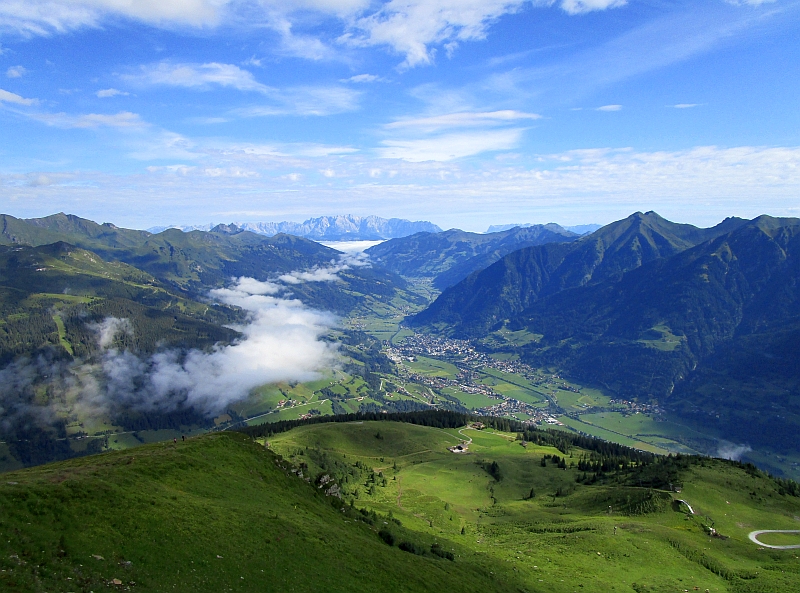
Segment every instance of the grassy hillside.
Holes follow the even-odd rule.
[[[572,446],[564,451],[489,429],[440,429],[388,421],[307,425],[269,438],[269,449],[239,433],[219,433],[72,460],[5,474],[0,490],[0,589],[19,592],[104,590],[213,592],[224,591],[535,591],[561,593],[576,591],[665,592],[679,591],[784,592],[800,587],[797,550],[766,550],[748,540],[748,532],[759,529],[798,529],[799,499],[781,491],[781,485],[755,470],[722,461],[678,459],[669,462],[681,493],[635,486],[610,469],[594,482],[582,480],[582,471],[571,466],[591,458],[591,451]],[[800,539],[784,534],[763,540],[789,546]],[[452,454],[446,447],[469,439],[468,453]],[[697,514],[689,515],[677,499],[687,500]],[[329,495],[335,482],[345,499]],[[710,526],[724,537],[711,536]]]
[[[514,571],[486,555],[476,559],[451,561],[433,554],[417,555],[386,545],[377,534],[385,519],[356,512],[283,467],[274,454],[240,434],[222,433],[182,441],[143,446],[133,451],[104,454],[7,474],[0,486],[0,589],[7,591],[94,591],[110,589],[159,592],[282,591],[517,591],[520,584]],[[430,549],[434,536],[409,531],[392,522],[396,534]]]
[[[696,590],[749,592],[788,591],[800,586],[796,550],[763,550],[748,540],[749,532],[758,529],[799,529],[800,498],[781,493],[781,485],[756,471],[718,460],[684,459],[675,465],[674,486],[682,486],[679,493],[638,486],[611,472],[593,484],[582,479],[585,472],[573,466],[593,455],[575,446],[565,452],[548,445],[522,444],[514,435],[491,430],[443,429],[386,422],[306,425],[268,438],[269,446],[312,475],[322,470],[338,476],[344,492],[359,506],[395,516],[406,526],[463,547],[457,562],[486,557],[510,566],[524,584],[522,590],[573,591],[671,591]],[[471,439],[466,454],[451,454],[446,447]],[[697,514],[689,515],[678,499],[687,500]],[[551,456],[563,458],[568,468],[562,470]],[[800,533],[785,541],[800,545]],[[711,526],[724,537],[709,536]]]
[[[242,318],[238,311],[226,306],[210,307],[166,286],[149,274],[121,262],[106,262],[94,253],[63,242],[36,247],[0,247],[0,361],[6,363],[16,356],[27,356],[51,348],[57,357],[88,357],[96,346],[96,336],[89,326],[109,316],[129,318],[134,330],[123,346],[150,353],[159,345],[186,347],[205,347],[220,341],[231,341],[238,333],[221,326]]]

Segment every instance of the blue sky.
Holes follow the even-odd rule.
[[[0,5],[0,211],[25,218],[63,211],[139,229],[159,224],[304,219],[314,215],[352,213],[431,220],[441,226],[483,231],[488,225],[515,222],[606,223],[638,210],[654,210],[673,220],[709,226],[730,215],[800,216],[800,2],[745,0],[389,0],[4,0]]]

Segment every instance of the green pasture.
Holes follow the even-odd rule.
[[[403,341],[407,337],[414,336],[414,331],[406,328],[401,328],[392,336],[390,341],[394,345],[396,345]]]
[[[517,346],[524,346],[531,343],[538,342],[542,339],[543,335],[532,333],[526,330],[511,331],[504,328],[489,335],[497,340],[497,341],[504,342]]]
[[[482,394],[465,393],[459,389],[447,388],[443,388],[443,392],[458,399],[463,405],[469,409],[476,409],[494,405],[500,402],[499,401]]]
[[[460,372],[453,364],[443,361],[437,359],[420,356],[413,362],[405,362],[404,364],[413,372],[424,375],[436,377],[453,378]]]
[[[671,452],[667,449],[644,440],[617,432],[567,416],[561,416],[557,419],[568,427],[580,432],[605,440],[618,443],[626,446],[642,450],[665,455]]]
[[[753,529],[797,529],[800,504],[798,499],[778,494],[773,483],[761,476],[750,476],[744,470],[710,460],[687,471],[681,493],[655,492],[641,488],[605,485],[587,486],[576,483],[578,469],[559,469],[551,463],[541,467],[542,455],[564,455],[550,447],[522,446],[515,436],[488,430],[445,430],[407,425],[368,422],[305,426],[270,438],[270,447],[295,463],[307,462],[311,474],[322,469],[312,461],[322,455],[341,464],[365,463],[370,469],[358,483],[348,483],[346,487],[356,491],[355,505],[391,514],[409,528],[464,547],[460,562],[486,557],[509,566],[525,585],[519,590],[572,591],[669,591],[698,590],[744,592],[788,591],[800,586],[796,551],[763,551],[746,538]],[[635,500],[659,500],[649,512],[625,512]],[[467,454],[451,454],[446,447],[471,437]],[[698,514],[690,516],[669,501],[679,498],[688,500]],[[494,460],[499,466],[502,478],[498,482],[483,468]],[[373,485],[367,476],[373,471],[387,479],[386,485]],[[712,525],[727,538],[710,538],[702,525]],[[584,453],[576,448],[564,456],[569,466]]]
[[[656,326],[645,332],[638,342],[655,349],[668,352],[674,351],[686,338],[675,336],[667,325],[661,324]]]
[[[582,410],[595,407],[611,407],[610,398],[597,389],[588,388],[575,385],[576,388],[580,388],[580,393],[559,389],[556,390],[554,397],[562,408],[571,408],[577,410]]]
[[[174,444],[170,441],[6,474],[0,486],[0,590],[19,592],[62,592],[119,591],[211,593],[228,592],[295,592],[458,591],[481,593],[517,590],[521,583],[511,568],[488,557],[452,562],[429,553],[422,557],[387,545],[376,535],[378,521],[346,508],[337,508],[315,487],[284,468],[271,453],[241,434],[217,433]],[[435,538],[394,525],[395,534],[428,550]],[[463,557],[467,550],[455,543],[452,547]]]
[[[485,367],[480,370],[484,375],[480,382],[486,385],[490,386],[496,391],[507,397],[513,398],[523,402],[535,405],[538,404],[546,403],[546,399],[541,391],[536,387],[527,379],[517,374],[504,372],[496,369]]]
[[[323,401],[318,400],[315,394],[312,400],[289,407],[285,407],[268,412],[261,416],[253,418],[247,421],[247,425],[252,425],[267,422],[277,422],[283,420],[296,420],[302,415],[308,413],[313,409],[319,410],[321,415],[329,415],[333,414],[331,401],[327,399]]]
[[[652,417],[646,414],[625,414],[618,412],[583,413],[580,417],[580,426],[589,425],[608,432],[616,438],[629,437],[636,441],[648,443],[667,451],[694,454],[698,453],[682,443],[681,439],[689,437],[703,437],[700,434],[682,425],[667,421],[657,421]],[[569,426],[578,427],[575,423]]]

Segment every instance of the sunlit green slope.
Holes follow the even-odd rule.
[[[610,458],[585,447],[559,445],[563,450],[530,441],[524,446],[515,434],[486,429],[446,429],[389,422],[311,424],[267,437],[270,447],[312,475],[324,471],[336,476],[347,498],[352,498],[357,506],[394,514],[404,525],[464,548],[457,563],[489,558],[512,568],[528,590],[542,587],[548,591],[688,591],[782,592],[800,588],[800,550],[763,549],[748,539],[749,532],[762,529],[800,530],[800,499],[787,491],[784,483],[773,480],[750,466],[702,458],[665,458],[641,472],[582,469],[578,465]],[[800,544],[800,533],[763,541]],[[470,440],[467,453],[450,453],[448,447]],[[678,500],[686,500],[695,512],[689,515],[687,506]],[[664,487],[651,486],[660,478]],[[720,537],[710,535],[713,527]]]
[[[99,591],[104,590],[213,592],[230,591],[517,591],[520,585],[513,570],[490,558],[452,561],[429,552],[421,556],[386,545],[376,533],[388,518],[366,516],[349,507],[339,508],[315,486],[281,466],[275,455],[241,434],[220,433],[174,443],[170,442],[58,463],[4,475],[0,490],[0,591]],[[408,531],[391,521],[395,534],[427,551],[437,538]]]

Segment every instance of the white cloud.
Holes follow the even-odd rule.
[[[20,105],[27,105],[25,106],[36,104],[38,101],[35,99],[27,99],[21,96],[2,89],[0,89],[0,102],[14,103]]]
[[[260,117],[280,115],[304,115],[323,116],[354,111],[359,107],[360,92],[352,89],[340,86],[306,86],[283,89],[271,89],[267,94],[272,101],[270,105],[257,105],[236,109],[231,113],[243,117]]]
[[[347,146],[342,146],[318,144],[299,144],[284,145],[281,150],[286,154],[290,154],[294,155],[314,158],[335,155],[340,155],[356,153],[359,149]]]
[[[391,129],[407,129],[412,128],[424,131],[433,131],[446,128],[461,127],[479,127],[503,124],[525,120],[533,120],[540,119],[541,115],[511,110],[503,110],[487,112],[461,112],[427,117],[402,119],[388,124],[384,128]]]
[[[285,17],[272,18],[269,26],[279,34],[281,39],[280,52],[284,54],[316,61],[333,59],[336,55],[335,51],[320,40],[319,38],[309,35],[298,34],[292,31],[293,26],[290,20]]]
[[[522,135],[523,129],[505,129],[501,130],[488,130],[471,133],[460,133],[448,134],[427,138],[404,140],[386,140],[382,142],[384,148],[378,149],[378,154],[383,158],[400,159],[411,162],[438,161],[448,161],[489,151],[508,150],[518,146]]]
[[[338,40],[355,47],[384,46],[404,56],[403,67],[411,67],[432,62],[439,44],[449,57],[461,42],[484,39],[488,28],[502,16],[516,12],[526,5],[549,6],[556,4],[572,15],[622,6],[626,0],[392,0],[376,3],[365,0],[297,0],[289,4],[283,0],[138,0],[4,0],[0,5],[0,29],[13,30],[24,35],[46,35],[66,32],[84,27],[99,27],[108,19],[123,17],[160,27],[188,26],[197,27],[214,27],[224,22],[262,26],[277,32],[280,37],[279,52],[312,60],[334,59],[338,53],[318,36],[295,31],[307,23],[309,13],[335,20],[343,32]],[[754,4],[759,0],[746,0]]]
[[[169,143],[141,147],[142,157],[165,159],[182,165],[158,171],[114,175],[86,170],[54,172],[37,165],[34,174],[0,175],[1,192],[21,217],[41,216],[59,210],[134,228],[147,228],[167,220],[300,220],[330,211],[432,220],[441,226],[485,230],[488,220],[515,219],[587,222],[609,222],[639,210],[654,210],[673,220],[710,225],[731,214],[750,218],[760,214],[800,217],[800,146],[774,147],[697,147],[684,150],[647,152],[628,149],[600,149],[536,155],[526,151],[513,160],[445,161],[456,153],[435,138],[417,146],[380,147],[373,157],[367,151],[310,158],[293,155],[290,147],[279,145],[256,152],[173,136]],[[235,166],[259,172],[260,177],[207,177],[203,169]],[[480,148],[482,130],[472,130],[477,138],[467,145],[468,153]],[[415,149],[444,153],[430,155],[443,160],[416,162],[426,155]],[[58,181],[54,185],[28,183],[40,176]],[[335,170],[335,176],[324,180],[319,170]],[[370,176],[370,169],[382,169],[380,178]],[[139,134],[126,136],[125,141],[140,140]],[[381,160],[407,156],[408,160]],[[514,139],[500,144],[504,150]]]
[[[603,10],[611,8],[617,8],[627,4],[627,0],[561,0],[559,4],[564,10],[570,14],[581,14],[598,10]]]
[[[140,67],[140,73],[128,75],[122,77],[133,84],[146,85],[161,85],[205,90],[215,86],[259,93],[269,98],[270,103],[235,109],[230,113],[243,117],[256,117],[292,114],[321,116],[352,111],[357,109],[360,92],[343,86],[303,86],[280,89],[268,86],[258,82],[250,72],[235,65],[218,63],[192,64],[176,64],[165,61]]]
[[[0,5],[0,28],[13,30],[25,35],[46,35],[65,32],[81,28],[98,26],[104,18],[118,16],[134,19],[158,26],[162,25],[179,24],[194,26],[212,26],[219,23],[223,8],[229,4],[228,0],[23,0],[4,0]]]
[[[599,107],[596,108],[597,111],[610,112],[614,112],[619,111],[622,109],[622,105],[616,104],[609,104],[611,105],[606,105]]]
[[[725,0],[727,3],[735,5],[749,5],[758,6],[764,4],[772,3],[777,0]]]
[[[680,103],[682,104],[677,104],[673,105],[674,108],[679,109],[687,109],[696,107],[700,104],[688,103]]]
[[[337,322],[333,315],[308,308],[299,301],[272,296],[281,290],[276,284],[240,277],[231,287],[212,291],[211,296],[220,302],[242,308],[249,313],[248,323],[235,327],[242,335],[241,339],[229,345],[215,347],[211,352],[191,350],[182,357],[178,351],[167,350],[143,359],[114,347],[114,340],[120,331],[133,331],[129,320],[111,318],[98,325],[98,339],[103,352],[100,365],[84,365],[77,375],[82,377],[79,405],[96,412],[106,412],[120,406],[142,409],[170,409],[181,401],[212,416],[232,403],[245,398],[252,389],[265,384],[283,381],[305,381],[318,378],[320,372],[336,365],[338,360],[336,346],[319,339]]]
[[[342,37],[342,41],[358,46],[386,45],[406,57],[403,66],[410,67],[433,62],[433,52],[428,47],[433,44],[453,43],[484,38],[489,25],[503,15],[517,10],[524,4],[524,0],[390,0],[373,13],[357,19],[353,24],[354,32],[349,32]]]
[[[341,37],[341,41],[357,46],[388,46],[405,57],[402,67],[411,67],[432,63],[436,51],[429,46],[441,44],[449,57],[460,42],[484,39],[490,26],[501,17],[519,11],[529,0],[391,0],[381,5],[375,12],[363,15],[353,21],[351,29]],[[530,0],[532,4],[549,6],[557,2],[562,9],[572,15],[624,6],[627,0]]]
[[[381,80],[381,78],[376,75],[368,74],[359,74],[346,79],[342,79],[341,82],[367,83],[374,82]]]
[[[88,324],[88,328],[96,333],[98,345],[101,349],[106,349],[112,346],[114,339],[121,333],[133,335],[133,327],[129,320],[125,318],[107,317],[102,322]]]
[[[8,68],[6,72],[6,78],[19,78],[25,75],[27,71],[23,66],[19,65],[17,66],[13,66]]]
[[[127,96],[130,94],[127,92],[112,88],[100,90],[95,93],[97,97],[102,98],[107,98],[117,96]]]
[[[139,74],[129,75],[123,75],[123,79],[135,84],[146,85],[158,85],[202,89],[208,89],[213,85],[232,88],[242,91],[252,91],[267,93],[274,90],[256,81],[252,73],[231,64],[216,63],[194,64],[189,63],[179,64],[164,61],[158,63],[141,66]]]
[[[122,128],[139,128],[144,127],[148,124],[141,119],[139,115],[131,112],[124,111],[113,114],[95,114],[71,115],[64,113],[41,113],[29,114],[32,118],[55,127],[70,129],[81,128],[97,128],[101,127]]]

